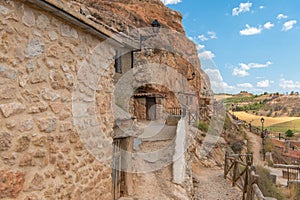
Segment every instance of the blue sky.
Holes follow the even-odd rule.
[[[279,92],[283,93],[293,91],[300,91],[300,11],[300,0],[251,0],[247,1],[235,0],[162,0],[167,6],[182,13],[183,17],[183,25],[187,35],[197,44],[199,56],[202,64],[202,68],[210,75],[213,90],[217,93],[222,92],[233,93],[237,93],[244,90],[254,93],[273,92]]]

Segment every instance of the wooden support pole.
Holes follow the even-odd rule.
[[[225,153],[225,157],[224,170],[224,179],[226,179],[227,175],[228,161],[227,162],[228,156],[228,152]]]
[[[238,163],[236,159],[234,161],[233,174],[233,178],[232,182],[233,180],[232,186],[234,187],[236,184],[236,179],[237,171]]]

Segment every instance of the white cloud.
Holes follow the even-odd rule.
[[[239,68],[234,68],[232,75],[234,76],[243,77],[250,75],[249,74],[245,69]]]
[[[208,69],[204,69],[204,70],[210,78],[210,81],[212,89],[215,93],[230,92],[234,90],[235,89],[234,87],[229,85],[225,82],[224,81],[221,75],[219,70],[218,69],[206,68]]]
[[[240,3],[239,7],[233,8],[232,13],[233,16],[237,16],[241,13],[245,12],[249,12],[252,5],[252,3],[248,2],[246,3]]]
[[[283,31],[287,31],[293,28],[293,26],[298,22],[295,20],[291,20],[286,22],[283,24],[282,32]]]
[[[210,60],[214,58],[215,56],[215,54],[210,51],[204,51],[199,53],[198,52],[198,56],[201,61],[201,59],[206,60]]]
[[[283,19],[287,19],[285,18],[289,17],[281,13],[279,14],[278,14],[276,18],[279,20]]]
[[[273,84],[273,81],[265,80],[257,82],[257,87],[264,88],[265,88],[269,87],[272,82]]]
[[[275,26],[274,25],[274,24],[270,22],[268,22],[264,24],[264,28],[266,29],[270,29]]]
[[[241,63],[238,65],[241,67],[235,67],[233,70],[232,76],[233,74],[233,76],[244,77],[249,75],[249,70],[255,68],[263,68],[267,67],[273,63],[269,61],[264,64],[256,63],[247,63],[249,64]]]
[[[188,36],[186,37],[192,41],[194,41],[194,38],[192,36]]]
[[[273,63],[269,61],[268,60],[265,64],[253,63],[246,64],[248,65],[246,66],[250,69],[251,68],[263,68],[267,67]],[[242,63],[241,63],[240,65],[247,65]]]
[[[166,5],[176,4],[181,2],[181,0],[160,0]]]
[[[202,41],[207,41],[209,39],[206,37],[202,34],[203,35],[199,35],[198,38],[199,39]]]
[[[207,32],[211,40],[212,39],[217,39],[216,33],[212,31],[209,31]]]
[[[246,35],[246,36],[250,35],[254,35],[259,34],[262,32],[263,29],[260,25],[257,29],[257,27],[251,27],[247,24],[246,23],[246,28],[240,31],[241,36],[242,35]]]
[[[280,81],[279,86],[284,89],[288,89],[292,90],[296,89],[300,89],[300,82],[295,82],[292,80],[286,80],[284,78],[280,79]]]
[[[262,9],[266,8],[263,6],[258,7],[261,9]]]
[[[199,44],[197,44],[196,47],[198,51],[203,50],[205,47],[205,45]]]
[[[253,85],[250,83],[243,83],[242,84],[238,84],[236,85],[240,88],[253,88]]]

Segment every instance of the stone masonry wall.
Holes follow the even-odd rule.
[[[72,95],[74,91],[83,95],[81,100],[82,104],[90,103],[87,97],[95,97],[96,106],[100,111],[94,111],[100,122],[100,128],[107,135],[112,132],[113,118],[111,111],[111,101],[113,89],[113,64],[107,70],[101,69],[104,73],[100,79],[96,80],[99,87],[95,89],[87,87],[74,87],[80,67],[84,65],[89,66],[92,61],[89,58],[100,40],[89,34],[76,29],[76,26],[70,25],[65,21],[37,8],[33,8],[18,0],[0,1],[0,150],[0,198],[11,199],[111,199],[111,169],[94,158],[85,147],[79,136],[78,132],[73,123],[72,104]]]

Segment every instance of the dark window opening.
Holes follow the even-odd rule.
[[[120,50],[116,50],[115,61],[115,67],[114,65],[115,69],[115,72],[118,73],[122,73],[122,61],[121,57],[122,58]]]

